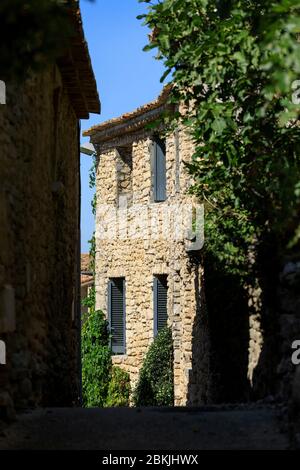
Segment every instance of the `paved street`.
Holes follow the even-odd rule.
[[[279,411],[275,408],[252,408],[240,407],[236,409],[210,407],[198,408],[160,409],[156,408],[138,409],[62,409],[46,409],[33,411],[19,416],[18,421],[0,432],[0,449],[42,449],[91,450],[177,450],[252,449],[288,449],[288,437],[283,433],[282,424]]]

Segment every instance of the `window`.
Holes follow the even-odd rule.
[[[167,294],[168,290],[167,281],[167,275],[154,276],[154,284],[153,288],[154,296],[154,335],[156,336],[159,331],[167,325],[168,314],[167,313]]]
[[[125,354],[126,349],[125,330],[125,278],[116,278],[109,281],[108,290],[108,304],[109,322],[111,333],[111,349],[114,354]]]
[[[128,146],[119,147],[116,149],[117,157],[117,179],[118,201],[119,205],[123,203],[121,201],[125,199],[128,205],[130,205],[132,200],[132,144]]]
[[[167,197],[166,192],[166,150],[165,141],[157,138],[153,142],[152,166],[153,182],[153,198],[155,202],[165,201]]]

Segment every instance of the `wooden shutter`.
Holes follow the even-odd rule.
[[[167,325],[168,314],[167,313],[167,294],[168,290],[167,283],[167,275],[163,275],[154,277],[154,284],[153,288],[154,292],[154,335],[156,336],[159,331]]]
[[[109,321],[111,333],[111,344],[112,352],[116,354],[125,354],[126,347],[125,342],[125,278],[120,278],[118,279],[113,279],[109,281],[108,298],[109,317]]]
[[[154,175],[154,182],[153,187],[154,197],[154,201],[158,202],[166,200],[166,154],[165,145],[163,141],[157,140],[152,144],[154,145],[153,149],[154,155],[154,169],[153,167]]]

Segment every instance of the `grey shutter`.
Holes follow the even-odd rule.
[[[158,276],[154,278],[154,284],[153,288],[154,294],[154,335],[156,336],[159,331],[167,325],[168,314],[167,313],[167,294],[168,290],[167,283],[167,276]]]
[[[166,200],[166,154],[165,145],[163,141],[158,140],[154,142],[154,201],[160,202]]]
[[[125,354],[125,286],[125,280],[122,278],[118,279],[114,279],[110,280],[109,285],[109,295],[108,299],[109,307],[109,319],[111,334],[111,348],[113,353],[118,354]]]

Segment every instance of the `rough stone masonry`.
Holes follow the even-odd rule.
[[[146,125],[158,118],[167,107],[168,88],[166,88],[157,100],[121,117],[97,126],[86,132],[97,149],[98,161],[96,180],[97,196],[96,237],[96,306],[109,316],[109,280],[114,279],[125,279],[125,348],[122,354],[115,354],[112,361],[129,372],[132,384],[134,388],[145,355],[155,335],[154,326],[154,300],[153,283],[156,276],[167,276],[167,323],[172,327],[174,347],[174,370],[175,404],[180,405],[203,403],[209,401],[209,341],[207,333],[205,309],[202,305],[202,269],[199,250],[196,245],[192,255],[187,248],[187,240],[185,236],[174,240],[173,226],[158,216],[152,227],[151,237],[144,235],[145,227],[136,227],[136,221],[130,220],[128,230],[132,232],[127,236],[103,236],[103,222],[109,225],[109,212],[112,207],[116,209],[116,215],[121,216],[125,199],[128,207],[139,212],[139,216],[141,220],[146,212],[176,206],[180,212],[180,206],[193,204],[192,197],[186,193],[190,185],[190,179],[185,168],[185,162],[189,161],[193,153],[193,145],[189,136],[185,130],[181,129],[165,136],[162,128],[154,131],[148,130]],[[153,188],[153,177],[152,146],[155,139],[155,133],[159,133],[161,138],[165,138],[166,201],[158,202],[154,201]],[[165,222],[164,236],[159,236],[157,232]],[[141,230],[138,236],[136,230]]]
[[[79,119],[88,117],[90,112],[99,112],[100,105],[95,82],[85,41],[77,2],[72,2],[73,7],[70,13],[76,31],[67,55],[21,84],[6,83],[7,100],[0,109],[0,339],[6,345],[5,364],[0,364],[0,417],[12,417],[14,410],[36,405],[69,406],[78,400],[80,313],[79,301],[80,245],[79,205],[80,201]]]

